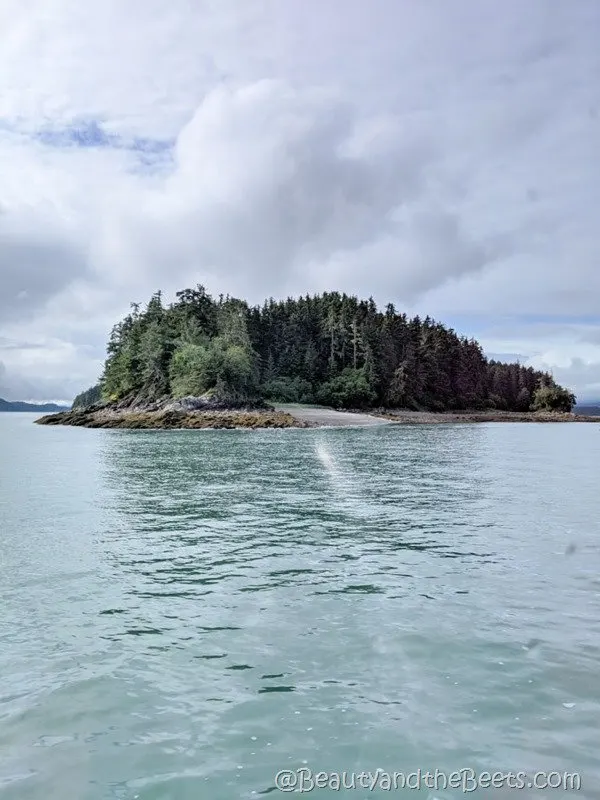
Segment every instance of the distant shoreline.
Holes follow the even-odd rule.
[[[582,415],[571,412],[514,412],[493,410],[481,411],[428,412],[401,410],[384,410],[375,412],[376,416],[401,424],[479,423],[493,422],[546,423],[566,423],[571,422],[600,423],[600,416]]]
[[[223,429],[246,428],[250,429],[283,428],[360,427],[391,424],[412,425],[501,422],[535,423],[600,422],[600,417],[563,412],[529,412],[477,411],[434,412],[387,409],[378,409],[370,411],[340,410],[314,406],[288,405],[268,406],[261,408],[245,407],[239,408],[180,408],[176,407],[148,408],[124,408],[117,406],[97,406],[86,409],[77,409],[49,414],[35,420],[35,424],[110,429]]]
[[[7,401],[0,397],[0,413],[47,413],[45,414],[67,411],[70,407],[66,405],[61,405],[53,403],[30,403],[22,401]]]
[[[446,412],[417,411],[402,409],[374,409],[369,411],[351,410],[337,410],[313,406],[281,405],[277,408],[315,426],[363,426],[390,423],[406,425],[417,425],[496,422],[543,423],[588,422],[600,423],[600,416],[582,415],[571,412],[514,412],[494,410],[477,411],[473,410]]]

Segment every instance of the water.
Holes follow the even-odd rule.
[[[278,770],[350,771],[473,770],[579,771],[583,788],[578,792],[492,789],[469,797],[597,797],[599,789],[600,651],[600,494],[599,490],[600,430],[592,425],[491,424],[316,430],[139,432],[37,427],[29,415],[0,414],[0,795],[3,800],[208,799],[284,796],[274,785]],[[314,789],[310,797],[416,797],[415,791],[388,791]],[[420,792],[419,797],[464,797],[459,788]]]

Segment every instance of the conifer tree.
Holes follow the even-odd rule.
[[[221,295],[216,301],[200,286],[178,292],[175,301],[165,307],[160,292],[154,294],[144,309],[137,303],[111,331],[101,383],[103,400],[119,400],[214,393],[239,397],[262,394],[273,399],[301,402],[325,402],[343,407],[380,405],[438,410],[492,408],[511,410],[573,408],[575,396],[555,383],[551,375],[520,365],[486,360],[480,345],[428,317],[409,319],[389,303],[381,313],[372,298],[364,300],[336,292],[279,301],[270,298],[260,306],[250,307],[244,301]]]

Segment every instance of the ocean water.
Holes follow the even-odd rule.
[[[582,424],[494,424],[267,431],[102,431],[34,426],[31,414],[0,414],[0,797],[22,800],[189,800],[285,796],[275,775],[289,769],[297,790],[311,797],[599,797],[600,781],[600,427]],[[467,782],[468,793],[440,777],[461,770],[480,782],[479,772],[546,773],[559,788],[489,788]],[[419,770],[439,771],[435,785],[401,789],[401,778]],[[377,786],[335,789],[335,773],[351,784],[352,773],[373,773]],[[580,791],[564,788],[562,772],[579,773]],[[326,773],[327,788],[309,785],[318,772]],[[395,788],[383,778],[396,772]]]

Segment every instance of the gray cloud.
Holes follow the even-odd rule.
[[[298,91],[281,82],[265,81],[248,87],[218,90],[207,98],[177,139],[175,170],[163,188],[134,214],[119,208],[111,237],[134,262],[145,265],[146,273],[182,280],[195,273],[234,292],[250,293],[252,300],[274,293],[301,292],[362,282],[362,294],[371,280],[387,292],[409,298],[454,277],[478,271],[502,255],[499,235],[480,236],[466,230],[461,217],[433,196],[432,182],[440,156],[435,137],[421,120],[391,116],[363,119],[357,109],[333,95],[310,90]]]
[[[600,361],[593,363],[587,363],[578,358],[573,358],[568,366],[557,366],[550,364],[546,365],[558,383],[572,388],[575,392],[579,403],[600,401]]]
[[[38,350],[43,349],[44,345],[39,343],[34,343],[23,341],[10,340],[9,338],[0,336],[0,350]]]
[[[33,226],[22,232],[14,232],[5,229],[9,226],[3,224],[0,216],[0,323],[16,319],[27,318],[74,279],[85,274],[86,265],[83,256],[72,243],[57,241],[51,233],[46,238]]]
[[[70,380],[59,377],[55,379],[41,378],[28,378],[12,373],[1,360],[0,362],[0,398],[10,401],[34,401],[51,400],[69,402],[81,388],[81,384],[77,381]]]
[[[48,0],[27,15],[16,2],[10,14],[21,32],[13,48],[0,46],[0,114],[9,121],[0,134],[4,213],[0,217],[0,332],[12,342],[37,342],[57,359],[53,369],[86,382],[97,370],[98,356],[72,343],[105,341],[111,323],[135,300],[144,300],[158,287],[169,293],[200,280],[214,293],[226,290],[258,302],[265,296],[338,288],[446,318],[458,315],[597,314],[600,247],[595,216],[600,200],[598,87],[600,10],[595,0],[549,5],[544,0],[416,3],[406,0],[375,0],[368,8],[359,0],[321,4],[308,0],[271,4],[199,3],[192,8],[185,0],[121,3],[111,0],[82,12],[75,0]],[[573,379],[593,384],[593,372],[580,366],[599,362],[592,333],[574,329],[558,334],[525,326],[517,339],[493,342],[497,352],[523,352],[571,367]],[[143,172],[135,153],[107,146],[115,141],[150,141],[174,141],[169,171]],[[5,344],[3,355],[12,381],[52,379],[27,348]],[[65,131],[82,118],[94,134],[79,150],[39,131]],[[48,42],[43,71],[37,67],[39,31],[45,30]]]

